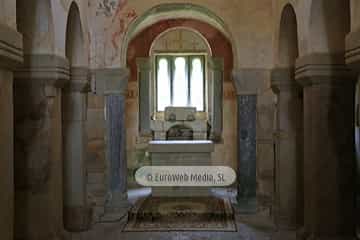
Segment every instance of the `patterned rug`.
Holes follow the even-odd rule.
[[[128,232],[164,231],[221,231],[232,232],[236,231],[236,227],[233,210],[230,201],[226,199],[215,197],[192,197],[188,198],[184,197],[148,197],[138,201],[129,213],[128,221],[123,231]]]

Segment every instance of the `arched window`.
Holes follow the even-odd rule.
[[[205,111],[205,74],[204,55],[194,55],[190,54],[172,55],[166,54],[168,55],[157,55],[156,60],[156,71],[157,111],[164,111],[166,107],[170,106],[183,107],[196,107],[198,111]]]
[[[158,102],[157,100],[158,106],[158,110],[160,111],[164,111],[166,106],[169,106],[171,103],[170,79],[170,72],[169,63],[168,59],[164,58],[160,58],[158,63],[157,76],[157,96]]]
[[[196,57],[192,59],[191,64],[190,86],[190,101],[191,99],[190,105],[197,108],[198,111],[204,111],[204,67],[200,57]]]

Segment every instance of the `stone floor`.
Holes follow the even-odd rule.
[[[236,214],[237,232],[156,232],[121,232],[126,223],[125,217],[121,222],[107,223],[98,223],[93,226],[92,230],[82,233],[71,234],[71,240],[236,240],[266,240],[279,239],[274,232],[274,227],[271,220],[265,213],[263,213],[256,215],[242,215]],[[129,198],[130,202],[135,202],[137,198],[151,193],[149,189],[141,189],[137,190],[129,191]],[[215,191],[215,194],[226,195],[234,201],[234,195],[233,191],[223,190]],[[282,239],[291,240],[291,237],[281,238]]]

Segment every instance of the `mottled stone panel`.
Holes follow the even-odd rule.
[[[241,206],[244,201],[247,203],[252,200],[255,200],[256,196],[256,117],[257,95],[239,95],[238,98],[238,145],[239,143],[238,152],[239,165],[238,176],[239,185],[238,190],[238,198]]]
[[[106,99],[106,108],[107,134],[108,155],[110,170],[110,191],[118,191],[125,194],[127,188],[126,185],[126,170],[127,168],[125,150],[125,127],[124,123],[125,103],[125,97],[121,95],[109,95]]]

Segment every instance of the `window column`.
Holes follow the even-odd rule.
[[[137,61],[138,74],[139,90],[139,131],[140,135],[144,137],[146,136],[148,137],[152,135],[151,125],[151,109],[154,109],[153,104],[150,97],[150,93],[152,90],[150,82],[151,78],[151,64],[149,58],[138,58]]]
[[[221,141],[222,137],[223,123],[223,86],[224,66],[223,59],[219,58],[210,58],[209,61],[209,66],[211,74],[209,81],[209,91],[210,91],[209,95],[210,97],[209,102],[210,108],[209,110],[211,118],[210,119],[211,126],[210,139],[214,141]]]

